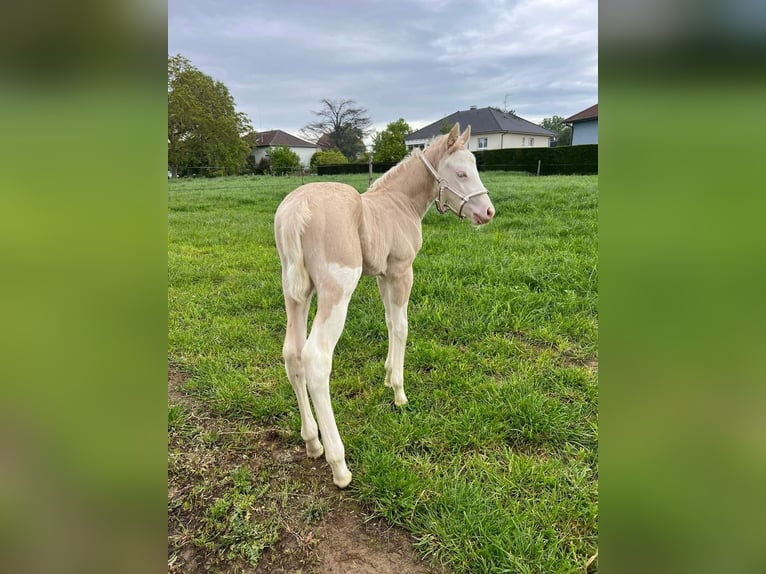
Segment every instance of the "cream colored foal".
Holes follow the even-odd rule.
[[[476,168],[475,157],[465,148],[470,136],[470,125],[462,134],[457,123],[449,133],[437,139],[424,151],[417,150],[380,178],[362,195],[352,187],[338,183],[310,183],[297,188],[282,201],[275,214],[275,238],[282,266],[282,280],[287,318],[287,330],[283,350],[287,376],[296,394],[301,418],[301,434],[309,457],[316,458],[324,453],[332,469],[334,484],[343,489],[353,477],[346,465],[344,447],[337,428],[330,399],[329,382],[334,349],[344,327],[349,301],[362,274],[376,276],[384,306],[389,337],[385,384],[393,388],[395,404],[402,405],[408,401],[403,388],[404,352],[408,332],[407,309],[413,278],[412,263],[422,244],[421,222],[432,201],[443,214],[447,209],[477,225],[489,222],[494,214],[494,209]],[[311,299],[315,292],[317,296],[317,310],[307,339],[307,321]],[[309,394],[317,415],[318,429],[311,410]]]

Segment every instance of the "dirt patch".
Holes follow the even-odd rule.
[[[364,574],[427,573],[434,571],[418,561],[412,547],[412,540],[406,533],[381,521],[365,523],[364,518],[359,512],[349,508],[332,513],[320,526],[318,534],[321,540],[318,551],[320,562],[317,572],[324,574],[343,574],[351,572]]]
[[[443,568],[419,561],[408,533],[379,519],[371,519],[349,495],[332,484],[330,470],[325,461],[307,459],[300,435],[279,429],[259,427],[248,421],[230,421],[210,414],[201,402],[183,391],[187,377],[178,369],[171,366],[168,372],[168,573],[220,572],[329,574],[344,573],[395,573],[400,574],[446,572]]]

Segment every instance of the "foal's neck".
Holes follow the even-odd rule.
[[[367,193],[371,195],[384,194],[397,198],[403,205],[407,205],[418,218],[422,220],[436,196],[437,190],[437,182],[420,159],[413,154],[403,163],[395,167],[371,187]],[[429,162],[433,165],[440,156],[438,151],[432,145],[423,152]]]

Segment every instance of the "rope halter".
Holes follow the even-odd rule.
[[[418,149],[418,155],[427,169],[436,180],[438,187],[438,194],[434,200],[437,211],[442,215],[449,209],[458,216],[461,221],[465,217],[462,212],[466,204],[473,198],[482,195],[490,195],[486,188],[468,195],[464,195],[450,187],[445,178],[441,177],[425,157],[424,153]],[[457,210],[447,202],[442,200],[442,192],[448,192],[460,199],[461,203]]]

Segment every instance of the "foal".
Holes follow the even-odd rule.
[[[474,155],[464,147],[470,136],[470,126],[461,134],[457,123],[448,134],[437,139],[423,153],[418,149],[381,177],[362,195],[352,187],[339,183],[310,183],[297,188],[282,201],[275,214],[275,237],[282,267],[282,280],[287,318],[287,329],[283,352],[287,375],[296,395],[301,417],[301,433],[309,457],[316,458],[325,452],[336,486],[345,488],[353,476],[346,466],[344,448],[338,432],[330,400],[329,383],[333,352],[344,327],[349,301],[362,274],[376,276],[384,306],[389,337],[388,354],[385,363],[385,384],[393,388],[395,405],[404,405],[407,401],[403,386],[404,349],[408,332],[407,309],[413,278],[412,263],[422,244],[421,223],[432,201],[443,214],[448,209],[477,225],[487,223],[494,216],[494,208],[477,172]],[[309,308],[314,291],[317,295],[317,308],[310,334],[306,339]],[[318,429],[309,404],[309,393],[318,419]],[[319,442],[318,431],[324,443]]]

